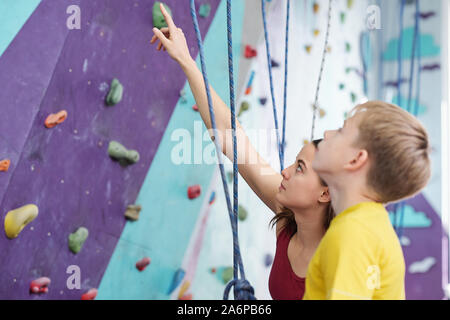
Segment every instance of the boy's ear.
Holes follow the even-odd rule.
[[[368,154],[367,150],[363,149],[359,149],[351,161],[344,165],[344,168],[351,171],[355,171],[358,170],[365,165],[368,161]]]
[[[331,202],[331,198],[330,196],[328,187],[326,187],[323,191],[321,195],[320,196],[318,201],[322,203],[326,203]]]

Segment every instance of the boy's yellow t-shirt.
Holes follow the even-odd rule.
[[[405,273],[405,264],[401,245],[389,219],[388,213],[382,204],[371,202],[364,202],[351,207],[336,216],[332,221],[329,228],[320,243],[308,267],[304,300],[319,300],[332,299],[336,300],[355,299],[385,299],[390,300],[405,299],[404,281]]]

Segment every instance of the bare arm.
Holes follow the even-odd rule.
[[[238,121],[236,121],[236,130],[238,153],[238,168],[241,175],[252,189],[265,204],[275,213],[279,211],[280,205],[277,203],[276,196],[279,187],[282,180],[282,176],[272,168],[259,154],[251,144],[247,136]],[[168,24],[168,28],[162,28],[161,30],[153,29],[155,35],[152,40],[153,44],[158,38],[161,42],[158,47],[158,51],[163,47],[175,61],[179,63],[186,76],[201,116],[212,137],[211,124],[205,84],[202,75],[195,62],[190,55],[184,35],[181,29],[177,28],[161,4],[161,10]],[[217,94],[210,85],[211,98],[216,122],[217,131],[220,137],[222,152],[231,160],[233,160],[232,135],[231,128],[231,112],[229,108]]]

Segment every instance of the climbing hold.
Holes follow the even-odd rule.
[[[190,199],[194,199],[200,196],[201,192],[201,186],[199,185],[193,185],[188,188],[188,198]]]
[[[189,293],[184,295],[180,298],[178,299],[180,300],[192,300],[193,297],[191,293]]]
[[[69,235],[69,248],[72,252],[76,254],[82,249],[83,245],[87,238],[89,234],[88,229],[84,227],[80,227],[73,233]]]
[[[209,205],[213,204],[215,200],[216,196],[216,194],[214,190],[211,194],[209,201]]]
[[[140,205],[128,205],[126,210],[125,212],[125,216],[127,219],[135,221],[139,219],[139,214],[142,208]]]
[[[150,263],[151,261],[149,257],[144,257],[136,263],[136,267],[139,271],[143,271]]]
[[[106,105],[111,106],[115,105],[121,101],[123,93],[123,87],[121,83],[120,83],[118,79],[114,78],[111,83],[110,91],[109,92],[106,99]]]
[[[170,287],[168,293],[169,294],[171,294],[179,285],[183,279],[185,275],[185,271],[183,269],[179,268],[175,273]]]
[[[192,108],[193,110],[198,112],[199,110],[197,106],[198,105],[194,105]]]
[[[245,48],[244,54],[245,58],[249,59],[257,56],[257,50],[249,45],[246,45]]]
[[[318,13],[318,12],[320,8],[319,4],[316,2],[313,4],[313,11],[315,14]]]
[[[47,293],[48,291],[48,287],[51,281],[48,277],[42,277],[32,281],[30,285],[30,293],[38,294],[39,293]]]
[[[238,113],[238,117],[241,116],[242,113],[249,110],[250,106],[250,104],[246,101],[245,101],[241,103],[241,105],[240,109]]]
[[[36,218],[38,214],[38,207],[32,203],[27,205],[23,206],[14,210],[9,211],[6,215],[4,221],[4,226],[7,237],[11,239],[16,238],[25,226]]]
[[[303,145],[306,145],[310,143],[308,139],[304,139],[303,141]]]
[[[211,9],[211,5],[209,3],[205,3],[205,4],[200,5],[199,10],[199,15],[204,18],[208,17],[210,14]]]
[[[353,7],[354,1],[355,0],[347,0],[347,8],[350,9]]]
[[[183,297],[184,295],[189,288],[190,286],[190,281],[186,281],[188,280],[184,281],[180,288],[178,295],[178,299],[181,299],[182,295]]]
[[[231,267],[226,267],[222,272],[222,280],[224,284],[227,284],[233,277],[233,268]]]
[[[9,159],[5,159],[0,161],[0,172],[7,172],[9,169],[10,164],[10,160]]]
[[[319,29],[315,29],[314,28],[313,33],[315,37],[319,36],[320,32],[320,30]]]
[[[134,163],[138,162],[140,157],[139,154],[136,150],[130,150],[126,149],[123,145],[116,141],[110,141],[108,148],[108,152],[109,156],[119,161],[124,164],[133,163]]]
[[[331,53],[332,49],[331,46],[327,46],[326,51],[328,52],[326,53]]]
[[[351,92],[350,96],[351,95],[352,104],[353,103],[355,103],[357,99],[357,95],[355,93]]]
[[[308,54],[311,53],[312,47],[311,45],[305,45],[305,50]]]
[[[268,254],[265,255],[264,260],[264,264],[267,268],[268,267],[272,264],[273,260],[273,256],[272,255],[268,253]]]
[[[280,64],[276,61],[273,59],[271,59],[271,64],[272,68],[276,68],[280,66]]]
[[[241,205],[239,205],[238,208],[238,219],[241,221],[247,220],[246,219],[248,215],[248,213],[246,209]]]
[[[255,73],[256,72],[252,70],[251,74],[250,75],[249,80],[246,87],[245,95],[249,95],[251,93],[253,80],[254,80]]]
[[[187,102],[186,95],[186,93],[184,89],[182,89],[179,94],[180,96],[180,102],[183,104]]]
[[[345,12],[341,12],[340,14],[340,18],[341,24],[345,24],[346,18],[346,14]]]
[[[227,180],[230,184],[233,180],[233,172],[229,171],[227,173]]]
[[[267,98],[260,98],[259,100],[260,104],[264,106],[267,102]]]
[[[167,23],[162,13],[160,7],[160,3],[162,2],[156,1],[153,6],[153,26],[159,29],[163,28],[164,27],[168,27]],[[172,14],[171,10],[167,4],[163,3],[164,7],[172,18]]]
[[[326,114],[326,111],[324,109],[320,108],[319,109],[319,116],[320,118],[324,118]]]
[[[48,115],[44,123],[47,128],[52,128],[57,125],[63,122],[64,122],[67,117],[67,112],[66,110],[62,110],[57,113]]]
[[[351,50],[351,44],[348,42],[347,41],[345,45],[346,49],[346,52],[350,52]]]
[[[98,290],[96,288],[92,288],[81,296],[81,300],[94,300],[98,293]]]
[[[340,83],[339,86],[339,90],[344,90],[345,88],[345,84],[344,83]]]

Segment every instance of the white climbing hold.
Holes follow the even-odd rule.
[[[409,273],[413,274],[418,273],[424,273],[428,272],[431,268],[433,266],[436,264],[436,259],[433,257],[428,257],[423,260],[417,261],[413,263],[409,266]]]

